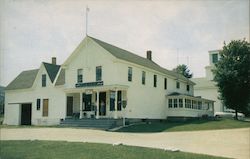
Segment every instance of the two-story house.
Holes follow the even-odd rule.
[[[62,65],[56,65],[56,59],[52,57],[52,63],[42,63],[39,69],[25,71],[20,74],[6,87],[5,116],[4,123],[16,125],[22,124],[45,125],[59,124],[61,120],[72,117],[81,118],[109,118],[116,119],[124,117],[131,119],[165,119],[173,117],[199,117],[204,115],[213,116],[213,101],[199,97],[194,97],[193,87],[195,83],[181,75],[161,67],[152,60],[152,52],[147,50],[146,59],[135,54],[94,38],[87,36],[79,45]]]

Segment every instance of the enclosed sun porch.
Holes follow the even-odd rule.
[[[214,101],[206,99],[200,97],[196,97],[188,95],[177,93],[172,93],[166,96],[167,100],[167,117],[207,117],[211,116],[210,117],[214,115]]]
[[[96,119],[103,118],[118,119],[123,117],[124,116],[125,108],[127,101],[127,86],[118,85],[102,86],[92,86],[75,88],[69,89],[65,89],[66,97],[66,118],[73,118],[77,119],[90,118]]]

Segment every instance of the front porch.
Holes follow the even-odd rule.
[[[118,119],[124,117],[124,113],[125,109],[121,105],[126,104],[127,98],[127,86],[113,85],[110,86],[99,86],[84,88],[79,88],[67,89],[65,90],[66,94],[66,118],[75,118],[79,119],[90,118],[101,119],[99,118]]]

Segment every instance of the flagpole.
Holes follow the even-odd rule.
[[[88,5],[86,8],[86,35],[87,37],[87,33],[88,29],[87,31],[88,21]]]

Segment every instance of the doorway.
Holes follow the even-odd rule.
[[[72,116],[73,114],[73,96],[67,96],[67,114],[65,115],[69,116]]]
[[[86,111],[91,111],[91,104],[92,98],[92,94],[83,94],[83,108],[84,106],[83,110]]]
[[[106,92],[100,92],[99,97],[99,115],[101,116],[105,116],[106,114]]]
[[[31,125],[31,114],[32,110],[31,112],[32,108],[32,104],[21,104],[21,125]]]

